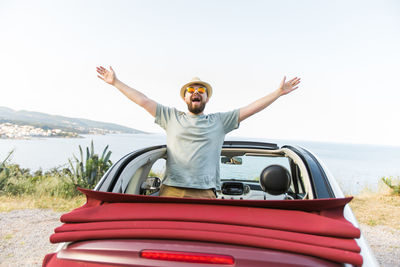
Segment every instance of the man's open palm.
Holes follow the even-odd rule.
[[[100,66],[101,67],[97,67],[97,72],[101,75],[97,75],[97,77],[98,77],[104,81],[112,85],[114,84],[116,77],[115,73],[111,66],[110,65],[110,70],[105,69],[104,67]]]
[[[285,95],[289,93],[298,88],[298,84],[300,83],[300,78],[296,77],[286,82],[286,77],[285,75],[281,83],[279,88],[280,92],[281,95]]]

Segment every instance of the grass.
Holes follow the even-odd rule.
[[[386,186],[381,185],[378,192],[373,192],[366,190],[354,197],[354,199],[349,203],[359,223],[369,225],[371,226],[382,225],[388,226],[400,230],[400,196],[393,194],[391,189]]]
[[[68,198],[45,196],[37,197],[30,195],[6,196],[2,195],[4,196],[0,196],[0,212],[8,212],[13,210],[28,209],[50,209],[55,211],[64,212],[69,211],[78,207],[82,206],[86,201],[86,197],[82,195],[77,196],[72,198]]]

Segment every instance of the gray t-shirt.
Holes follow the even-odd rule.
[[[167,156],[166,171],[163,183],[170,186],[203,189],[215,188],[220,190],[220,180],[219,175],[220,169],[220,155],[225,135],[229,132],[239,127],[239,109],[228,112],[203,115],[191,115],[177,110],[177,109],[168,107],[158,104],[155,118],[155,122],[166,130],[167,138]]]

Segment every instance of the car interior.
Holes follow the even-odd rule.
[[[313,199],[310,178],[308,174],[306,166],[299,156],[289,149],[285,148],[275,149],[277,150],[238,148],[223,148],[221,155],[220,171],[221,173],[221,189],[217,191],[217,198],[222,199],[255,200],[281,200],[304,199]],[[120,174],[118,179],[112,187],[112,192],[121,193],[157,196],[161,185],[165,169],[166,155],[166,148],[162,147],[150,150],[136,157],[125,166]]]

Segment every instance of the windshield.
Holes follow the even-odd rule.
[[[241,158],[241,164],[220,164],[220,176],[221,180],[231,180],[233,179],[238,180],[259,181],[260,174],[265,167],[275,164],[280,165],[284,167],[291,173],[290,166],[288,158],[284,157],[257,156],[239,156],[234,159]]]

